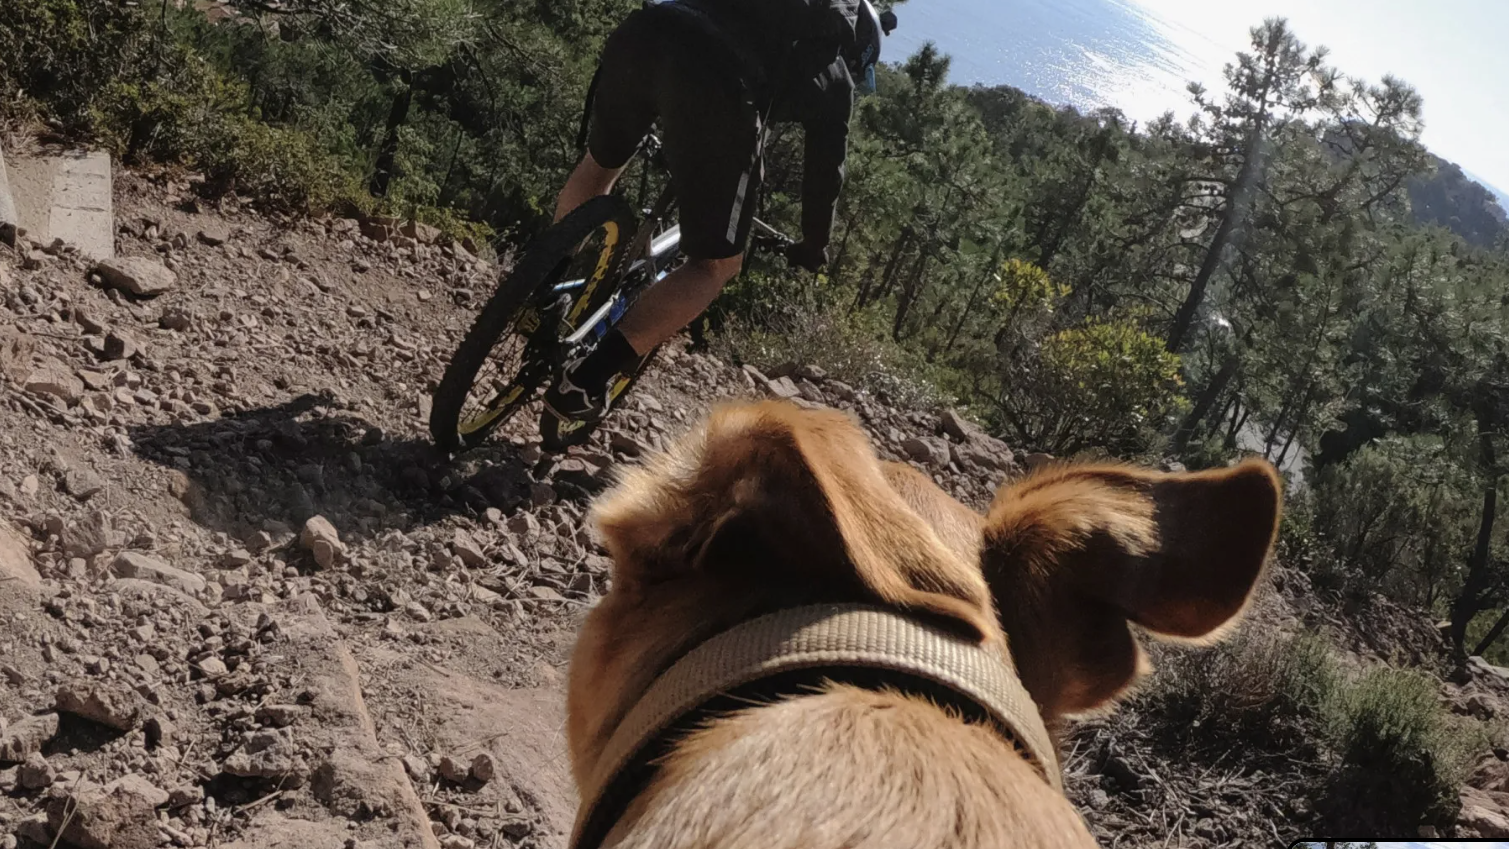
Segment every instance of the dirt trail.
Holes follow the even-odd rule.
[[[587,501],[619,467],[673,438],[722,397],[777,395],[852,410],[869,428],[885,456],[913,461],[964,501],[980,507],[1018,466],[1009,449],[951,414],[894,409],[809,367],[772,377],[673,347],[605,433],[567,458],[542,458],[527,415],[490,447],[450,463],[432,452],[424,427],[429,394],[461,332],[494,283],[498,269],[461,251],[387,233],[374,242],[353,221],[304,222],[287,228],[236,210],[192,211],[188,186],[124,173],[116,180],[117,255],[138,260],[95,282],[88,262],[70,253],[0,253],[0,563],[0,846],[47,845],[57,831],[78,847],[561,847],[575,806],[564,754],[561,684],[579,617],[607,587],[607,562],[582,524]],[[1159,766],[1140,746],[1133,719],[1087,724],[1071,742],[1068,786],[1106,845],[1186,845],[1264,845],[1302,825],[1304,813],[1276,803],[1217,823],[1239,792],[1195,815],[1190,800],[1213,785]],[[1227,785],[1261,796],[1263,780],[1236,772]],[[133,284],[166,289],[148,300],[121,294]],[[1181,811],[1214,826],[1168,828]],[[1296,615],[1276,602],[1279,621]]]

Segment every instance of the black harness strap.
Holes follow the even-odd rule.
[[[1014,741],[1014,732],[998,723],[987,710],[971,698],[931,680],[896,671],[862,667],[841,666],[803,669],[777,674],[719,694],[688,713],[658,735],[645,742],[628,765],[603,790],[589,820],[583,824],[575,849],[598,849],[634,800],[649,786],[659,772],[661,761],[683,740],[721,716],[786,699],[813,695],[829,684],[845,684],[873,691],[890,690],[927,699],[971,724],[985,724],[1008,741]]]

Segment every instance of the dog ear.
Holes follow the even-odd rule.
[[[1194,473],[1164,474],[1117,466],[1062,467],[1039,474],[999,491],[987,518],[981,563],[1025,684],[1048,716],[1086,711],[1113,699],[1147,669],[1146,661],[1128,626],[1129,621],[1167,639],[1215,640],[1243,611],[1264,568],[1276,534],[1281,506],[1281,481],[1268,463],[1250,460],[1231,468]]]
[[[870,600],[937,619],[979,641],[999,632],[990,616],[988,592],[975,564],[964,562],[890,486],[867,438],[852,419],[835,411],[809,411],[781,402],[728,406],[713,413],[702,432],[644,469],[631,474],[593,512],[615,562],[615,580],[646,583],[707,575],[785,603]]]

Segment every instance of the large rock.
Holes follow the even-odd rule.
[[[1499,713],[1500,703],[1496,698],[1484,693],[1478,692],[1467,695],[1460,706],[1462,711],[1475,718],[1484,721],[1492,720]]]
[[[1509,838],[1509,794],[1482,790],[1468,786],[1460,793],[1461,808],[1458,818],[1458,837],[1467,837],[1497,839]]]
[[[41,577],[31,562],[30,549],[25,540],[10,527],[8,523],[0,522],[0,586],[11,584],[34,591],[41,589]]]
[[[1489,755],[1482,759],[1469,780],[1469,785],[1481,790],[1509,793],[1509,761],[1504,761],[1493,755]]]
[[[282,813],[270,805],[264,805],[251,812],[251,821],[241,829],[239,839],[231,842],[218,844],[219,849],[322,849],[326,847],[355,847],[359,849],[411,849],[419,844],[406,839],[405,834],[376,832],[358,840],[352,839],[348,820],[326,817],[318,821],[298,818],[300,812]]]
[[[0,522],[0,622],[9,622],[13,612],[18,613],[34,610],[37,601],[43,590],[42,580],[32,563],[28,544],[5,523]],[[11,623],[11,627],[17,627],[17,623]]]
[[[1034,453],[1029,453],[1023,458],[1023,462],[1029,472],[1035,472],[1050,465],[1055,461],[1055,457],[1050,454],[1038,452]]]
[[[206,585],[205,579],[199,576],[171,566],[156,558],[135,551],[126,551],[117,556],[112,566],[112,571],[119,577],[146,580],[174,587],[188,593],[196,595],[204,590]]]
[[[439,228],[429,225],[413,221],[409,221],[404,223],[401,229],[402,234],[416,240],[419,244],[433,245],[441,238],[442,232]]]
[[[261,730],[250,734],[243,747],[226,758],[223,765],[225,772],[234,776],[262,778],[277,781],[282,787],[301,787],[308,773],[308,766],[301,754],[290,731],[284,728]]]
[[[976,424],[966,419],[955,410],[946,410],[941,417],[943,431],[956,442],[952,450],[953,460],[962,468],[971,466],[998,472],[1011,470],[1015,464],[1015,456],[1009,447],[1002,441],[988,434]]]
[[[476,568],[485,566],[488,561],[482,548],[471,535],[464,530],[458,528],[453,535],[452,549],[456,556],[460,558],[467,567]]]
[[[277,651],[288,659],[279,674],[287,676],[304,696],[310,715],[299,740],[304,750],[317,753],[308,784],[314,799],[339,817],[358,819],[363,823],[352,835],[360,846],[370,839],[374,846],[401,846],[431,849],[440,847],[421,803],[397,758],[389,757],[376,740],[375,729],[362,697],[356,661],[321,611],[315,598],[306,594],[281,605],[276,614],[280,634],[288,641]]]
[[[56,772],[53,767],[39,751],[29,755],[20,768],[18,774],[18,783],[24,789],[34,791],[44,789],[52,784],[56,777]]]
[[[204,605],[191,595],[176,587],[139,579],[117,579],[111,586],[112,591],[124,597],[142,600],[150,604],[155,604],[164,599],[170,604],[193,616],[203,616],[207,611]]]
[[[196,234],[199,241],[208,246],[217,247],[230,240],[230,227],[223,223],[212,221],[206,221]]]
[[[141,776],[132,774],[120,778],[103,787],[91,784],[80,784],[69,793],[52,798],[47,807],[49,825],[67,843],[80,849],[154,849],[160,843],[155,809],[169,802],[169,794]]]
[[[24,388],[31,394],[55,398],[69,406],[77,404],[84,394],[85,388],[82,381],[71,368],[59,361],[50,359],[33,368],[25,381]]]
[[[48,713],[28,717],[8,726],[4,732],[0,734],[0,763],[23,763],[31,754],[40,753],[42,749],[58,732],[59,720],[57,713]]]
[[[138,726],[144,717],[146,703],[136,692],[120,684],[82,679],[75,679],[61,683],[55,697],[56,711],[67,713],[122,731],[129,731]]]
[[[151,259],[129,257],[110,260],[100,263],[97,270],[106,285],[142,297],[156,296],[171,290],[177,284],[177,275],[161,263]]]
[[[943,439],[935,437],[913,437],[905,440],[901,446],[908,456],[915,461],[936,468],[942,468],[947,467],[950,461],[950,452],[948,443]]]
[[[36,348],[35,337],[9,325],[2,325],[0,329],[0,372],[18,384],[23,384],[33,371],[33,358]]]
[[[770,379],[766,385],[769,392],[776,397],[785,400],[791,400],[801,395],[801,390],[788,375]]]
[[[10,245],[15,245],[17,227],[21,226],[10,183],[9,176],[5,161],[3,150],[0,150],[0,241]]]
[[[60,537],[65,552],[68,556],[90,559],[102,553],[110,546],[112,531],[108,516],[101,511],[95,510],[65,525]]]
[[[944,432],[956,440],[962,442],[968,442],[983,434],[978,426],[966,419],[955,410],[949,409],[942,414],[941,422]]]
[[[472,758],[474,767],[481,754],[487,754],[493,781],[529,789],[542,818],[541,830],[559,836],[541,845],[562,845],[576,813],[577,797],[564,748],[564,699],[558,690],[550,688],[512,688],[431,667],[418,671],[438,724],[432,729],[437,749],[464,754]]]
[[[312,554],[318,566],[323,569],[329,569],[339,564],[343,558],[345,549],[336,529],[325,517],[316,515],[307,520],[300,536],[300,544]]]
[[[955,459],[962,468],[972,466],[993,471],[1008,471],[1014,467],[1014,456],[1011,450],[1002,442],[986,435],[981,434],[973,441],[952,446],[952,452]]]
[[[1481,681],[1487,682],[1490,686],[1504,687],[1509,686],[1509,669],[1491,664],[1479,656],[1473,656],[1468,658],[1467,664],[1469,672]]]

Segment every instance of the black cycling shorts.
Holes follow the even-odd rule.
[[[657,119],[660,125],[661,140],[678,202],[683,251],[693,259],[722,259],[742,254],[750,231],[761,181],[759,123],[755,110],[741,97],[738,83],[708,61],[705,47],[700,48],[690,39],[640,10],[631,14],[606,41],[591,113],[587,148],[596,162],[606,168],[623,168],[636,153]]]

